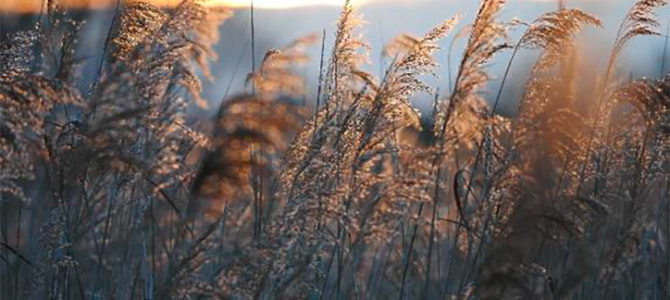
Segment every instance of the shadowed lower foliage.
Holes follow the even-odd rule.
[[[309,35],[279,49],[268,49],[261,63],[246,76],[249,93],[226,98],[212,120],[197,121],[209,104],[201,94],[201,78],[210,78],[209,62],[214,58],[219,26],[231,13],[224,9],[207,7],[199,0],[186,0],[170,9],[139,1],[120,2],[91,86],[84,86],[77,46],[84,23],[75,20],[54,1],[48,1],[34,29],[9,34],[0,47],[0,299],[416,299],[664,299],[670,297],[670,160],[670,78],[623,80],[616,76],[618,55],[636,36],[659,35],[654,10],[666,4],[661,0],[638,0],[623,19],[600,82],[585,89],[578,88],[580,60],[575,40],[583,28],[603,26],[598,19],[577,9],[566,8],[543,14],[531,22],[499,20],[506,0],[482,0],[474,20],[447,19],[422,36],[400,35],[382,49],[390,62],[381,79],[366,71],[369,47],[360,31],[365,23],[348,0],[336,24],[332,50],[325,49],[327,36]],[[425,82],[439,71],[434,56],[453,30],[456,39],[468,37],[450,92],[441,94]],[[524,81],[520,99],[505,99],[502,92],[516,56],[529,50],[539,56]],[[312,99],[297,68],[309,60],[306,48],[320,41],[322,46],[318,92]],[[492,76],[486,68],[500,52],[512,51],[491,108],[484,97]],[[418,93],[436,98],[432,111],[424,116],[411,102]],[[501,102],[519,104],[518,114],[510,118],[495,114]],[[518,28],[522,31],[515,42],[510,33]],[[466,29],[454,30],[460,21]]]

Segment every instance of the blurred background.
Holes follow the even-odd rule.
[[[380,77],[389,59],[382,56],[383,46],[398,34],[420,35],[445,19],[458,15],[462,18],[458,28],[468,25],[474,17],[480,1],[470,0],[355,0],[360,12],[366,22],[362,33],[371,47],[368,71]],[[267,50],[284,46],[296,39],[312,33],[326,33],[326,49],[330,48],[334,35],[334,28],[343,0],[255,0],[255,25],[256,61],[260,61]],[[561,5],[580,8],[600,18],[604,28],[588,28],[580,38],[582,86],[597,84],[598,74],[604,73],[604,66],[620,22],[633,0],[510,0],[501,17],[502,21],[517,19],[529,22],[544,12],[557,9]],[[241,92],[246,88],[245,79],[251,68],[250,0],[212,0],[207,5],[230,7],[233,16],[221,27],[221,41],[217,48],[219,60],[212,65],[213,79],[205,84],[205,95],[214,108],[226,97]],[[104,45],[104,40],[114,15],[117,0],[60,0],[62,4],[70,8],[75,18],[87,20],[80,47],[83,64],[82,77],[83,83],[95,69]],[[667,42],[667,29],[670,13],[666,8],[659,13],[664,35],[636,39],[626,50],[617,69],[618,77],[658,76],[668,70],[662,59]],[[44,0],[1,0],[0,34],[3,38],[9,33],[34,26],[39,15]],[[449,73],[455,73],[466,39],[454,39],[452,34],[442,41],[443,50],[437,53],[440,69],[438,77],[426,79],[444,94],[449,92]],[[534,57],[532,52],[525,52],[514,62],[509,81],[503,93],[502,114],[513,114],[518,96]],[[306,79],[310,90],[304,101],[313,103],[319,69],[320,44],[309,48],[312,60],[298,70]],[[510,52],[497,56],[490,66],[490,74],[502,74]],[[422,109],[428,108],[433,95],[421,95],[414,102]],[[174,5],[179,0],[152,0],[161,5]],[[515,43],[521,30],[510,33],[510,43]],[[492,91],[498,86],[497,78],[491,78]]]

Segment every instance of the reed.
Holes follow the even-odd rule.
[[[453,30],[461,17],[448,18],[422,36],[400,35],[382,49],[388,64],[380,79],[365,71],[370,48],[362,32],[365,22],[350,1],[345,2],[332,37],[323,33],[308,35],[277,49],[266,49],[262,60],[255,59],[246,77],[247,93],[227,95],[212,120],[196,121],[190,113],[211,107],[202,92],[202,80],[214,76],[208,65],[215,59],[220,26],[232,12],[207,6],[200,0],[185,0],[173,8],[159,7],[141,1],[119,2],[93,75],[81,77],[82,64],[77,48],[86,25],[75,20],[54,1],[48,1],[36,28],[8,34],[0,44],[0,299],[80,299],[103,298],[140,299],[348,299],[352,298],[555,299],[667,298],[670,294],[670,182],[667,155],[670,151],[670,82],[661,65],[661,78],[620,79],[617,68],[622,51],[638,36],[658,35],[659,22],[653,12],[666,4],[661,0],[638,0],[624,17],[599,85],[578,89],[580,60],[577,39],[583,28],[603,26],[597,18],[558,0],[559,8],[529,22],[500,20],[506,0],[481,0],[476,16],[459,30]],[[440,72],[435,56],[450,34],[449,62],[456,42],[466,43],[455,75],[448,74],[446,95],[426,83]],[[509,99],[503,92],[520,54],[536,53],[518,99]],[[298,68],[310,61],[307,48],[321,45],[317,93],[311,96]],[[513,52],[490,98],[485,96],[493,75],[488,67],[502,51]],[[435,97],[434,111],[426,117],[412,103],[419,94]],[[240,57],[259,51],[252,7],[251,38]],[[520,103],[516,116],[497,115],[499,106]],[[509,32],[519,28],[523,30],[516,41]]]

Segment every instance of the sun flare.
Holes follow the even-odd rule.
[[[254,6],[258,8],[271,9],[285,9],[306,6],[316,6],[320,5],[329,6],[341,6],[346,0],[254,0]],[[0,11],[17,12],[27,13],[40,11],[43,0],[0,0]],[[60,0],[59,3],[65,7],[74,8],[107,8],[115,5],[116,0]],[[243,7],[250,7],[251,0],[204,0],[205,4],[209,6],[221,6],[234,8]],[[173,6],[178,4],[183,0],[146,0],[156,5],[167,6]],[[352,0],[352,3],[359,4],[370,1],[368,0]],[[124,1],[134,1],[132,0],[121,0]]]
[[[346,1],[342,0],[254,0],[254,6],[261,8],[281,9],[305,6],[323,5],[334,6],[341,6]],[[236,7],[246,7],[250,5],[250,0],[210,0],[206,2],[211,5],[218,5]],[[365,1],[364,0],[354,0],[353,4],[359,4]]]

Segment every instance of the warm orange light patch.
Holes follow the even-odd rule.
[[[341,6],[345,0],[254,0],[255,7],[259,8],[282,9],[302,6],[319,5]],[[0,0],[0,10],[12,12],[39,12],[42,6],[43,0]],[[102,8],[114,6],[117,0],[60,0],[61,5],[70,8]],[[216,6],[239,7],[250,7],[250,0],[205,0],[206,5]],[[181,0],[145,0],[157,5],[168,6],[173,6],[181,2]],[[365,2],[367,0],[353,0],[353,3],[358,4]],[[120,0],[123,1],[132,1],[130,0]]]
[[[345,0],[254,0],[254,6],[261,8],[270,8],[277,9],[297,7],[302,6],[319,5],[323,5],[340,6],[344,4]],[[250,4],[250,0],[211,0],[207,3],[214,5],[219,5],[237,7],[248,7]],[[355,0],[352,2],[356,4],[364,2],[363,0]]]
[[[304,6],[322,5],[333,6],[341,6],[346,0],[254,0],[254,7],[268,9],[283,9]],[[0,0],[0,11],[28,13],[31,12],[39,12],[45,0]],[[117,0],[59,0],[59,3],[68,8],[99,8],[112,7],[116,4]],[[214,6],[223,6],[235,8],[244,7],[249,7],[251,0],[203,0],[207,5]],[[351,0],[355,4],[360,4],[372,2],[405,2],[407,3],[418,2],[421,0]],[[160,6],[174,6],[183,0],[140,0],[150,2]],[[552,2],[557,2],[557,0],[517,0],[521,1]],[[582,1],[609,1],[607,0],[579,0]],[[119,0],[122,1],[141,1],[139,0]],[[565,0],[568,3],[574,0]]]

